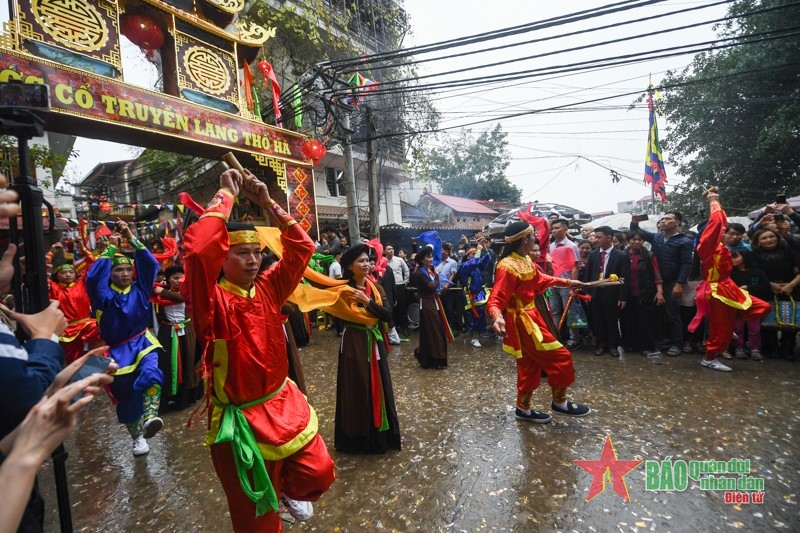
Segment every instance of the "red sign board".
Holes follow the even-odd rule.
[[[8,51],[0,51],[0,82],[15,81],[46,84],[50,89],[52,112],[42,114],[48,131],[121,142],[204,157],[213,159],[228,151],[249,153],[259,157],[275,158],[297,166],[309,166],[300,149],[306,139],[303,135],[195,104],[178,98],[126,84],[120,81],[91,74],[36,58]]]

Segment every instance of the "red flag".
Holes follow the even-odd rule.
[[[532,205],[529,201],[526,211],[520,210],[517,213],[520,219],[530,224],[536,230],[536,239],[540,247],[541,254],[540,257],[540,263],[543,265],[546,260],[549,250],[550,229],[549,224],[546,218],[536,216],[531,213]]]
[[[247,61],[243,61],[244,81],[244,90],[247,103],[249,109],[252,110],[254,109],[254,104],[252,94],[253,75],[251,70]]]
[[[279,104],[281,91],[280,86],[277,80],[277,77],[271,64],[265,60],[263,60],[258,63],[258,67],[265,79],[265,82],[269,80],[272,92],[273,100],[273,105],[276,122],[279,127],[282,127],[281,120],[280,106]]]
[[[95,239],[100,238],[112,235],[112,231],[108,228],[106,224],[102,222],[98,222],[98,224],[95,230]]]
[[[85,246],[88,248],[90,244],[88,232],[88,226],[87,222],[85,218],[81,218],[79,221],[79,233],[83,241]]]

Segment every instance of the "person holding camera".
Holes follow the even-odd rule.
[[[57,339],[67,327],[67,323],[57,301],[51,301],[48,307],[36,314],[26,314],[18,313],[4,305],[0,305],[0,413],[0,438],[4,439],[0,448],[5,455],[10,455],[14,429],[23,422],[45,393],[64,364],[64,352]],[[3,485],[5,498],[0,510],[1,521],[12,525],[5,530],[16,530],[20,519],[28,531],[43,531],[44,503],[34,480],[41,462],[23,474],[11,462],[4,467]],[[11,242],[0,258],[0,294],[7,295],[11,290],[15,271],[13,261],[17,251],[17,245]],[[0,193],[0,218],[16,217],[19,209],[17,192],[3,189]],[[29,339],[23,344],[18,341],[14,331],[19,325]],[[12,482],[6,482],[9,470],[12,474]],[[12,494],[20,495],[20,499],[14,500]]]
[[[107,367],[106,373],[96,373],[77,380],[73,378],[92,355],[86,354],[57,374],[52,383],[28,412],[23,421],[0,440],[0,486],[4,487],[3,504],[0,508],[0,532],[17,531],[26,532],[43,531],[42,515],[37,516],[35,502],[42,501],[36,490],[36,476],[42,465],[77,425],[77,413],[92,401],[103,385],[110,383],[113,379],[110,373],[117,369],[113,363]]]
[[[118,220],[115,232],[109,238],[109,245],[91,266],[86,276],[86,285],[102,338],[109,345],[109,355],[120,365],[110,389],[117,402],[116,409],[118,421],[126,426],[133,440],[133,456],[140,456],[150,452],[147,440],[152,438],[163,428],[163,421],[158,416],[163,378],[163,374],[158,365],[158,350],[162,346],[149,329],[151,314],[150,297],[159,267],[158,262],[149,250],[133,234],[125,222]],[[123,238],[136,250],[133,259],[117,253]],[[136,267],[136,276],[134,279],[134,263]]]
[[[658,262],[661,272],[663,283],[664,306],[667,320],[667,356],[679,356],[682,351],[691,351],[691,346],[684,344],[684,328],[680,312],[680,302],[691,269],[693,244],[691,240],[679,231],[683,218],[682,214],[676,211],[668,211],[659,221],[659,233],[651,233],[639,227],[638,222],[646,219],[646,215],[633,215],[630,227],[630,231],[639,231],[645,241],[652,243],[652,252]]]

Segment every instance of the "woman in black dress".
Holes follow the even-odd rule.
[[[413,274],[419,300],[420,310],[419,347],[415,349],[414,354],[422,368],[442,368],[447,366],[447,342],[454,340],[438,293],[440,280],[438,274],[433,267],[432,249],[427,247],[416,253],[416,260],[418,267]]]
[[[344,326],[338,359],[337,394],[334,448],[340,452],[353,453],[384,453],[390,449],[401,449],[399,426],[388,363],[386,323],[391,319],[392,313],[382,288],[368,279],[370,247],[360,244],[350,247],[342,256],[341,263],[344,278],[355,291],[354,298],[358,306],[379,321],[372,327],[343,320]]]

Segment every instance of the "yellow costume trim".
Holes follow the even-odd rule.
[[[117,286],[112,283],[111,285],[111,289],[118,293],[123,294],[128,294],[131,290],[131,286],[129,286],[125,288],[124,289]]]
[[[276,461],[283,459],[295,453],[301,449],[312,440],[318,431],[318,420],[314,409],[309,404],[310,416],[309,422],[304,430],[291,440],[283,445],[277,446],[259,443],[259,448],[265,460]]]
[[[136,361],[131,365],[120,368],[112,375],[116,376],[130,374],[136,370],[140,362],[146,355],[155,350],[162,347],[156,337],[148,330],[145,333],[146,338],[151,341],[151,345],[140,352],[137,355]]]
[[[199,217],[201,219],[207,217],[214,217],[219,218],[227,222],[228,220],[228,216],[222,213],[218,212],[209,212],[205,213]]]
[[[532,279],[537,275],[537,271],[529,257],[520,255],[513,251],[512,254],[506,257],[499,262],[497,267],[507,271],[523,281],[527,281]]]
[[[218,281],[218,285],[226,291],[238,296],[245,298],[253,298],[256,293],[255,285],[248,290],[245,289],[233,283],[223,277]]]
[[[70,337],[64,336],[59,337],[59,341],[64,343],[68,343],[73,341],[81,335],[83,328],[81,328],[76,334]],[[68,325],[78,324],[79,323],[88,322],[92,320],[90,316],[86,318],[74,321],[68,323]]]
[[[739,302],[717,294],[718,287],[718,283],[714,282],[709,284],[711,292],[711,297],[712,297],[722,302],[728,306],[736,309],[745,310],[749,309],[752,305],[752,299],[749,293],[745,289],[740,289],[745,297],[745,302]]]
[[[532,301],[527,304],[523,304],[519,296],[514,295],[514,300],[516,303],[516,307],[507,307],[507,311],[513,320],[519,319],[525,327],[525,331],[533,338],[535,347],[541,351],[550,351],[558,349],[563,346],[559,341],[543,342],[543,335],[540,328],[527,312],[536,308],[535,303]],[[505,343],[504,345],[504,351],[511,353],[518,358],[522,357],[522,350],[515,350],[509,346],[507,350]],[[522,345],[518,329],[516,329],[517,337],[517,344],[521,347]]]

